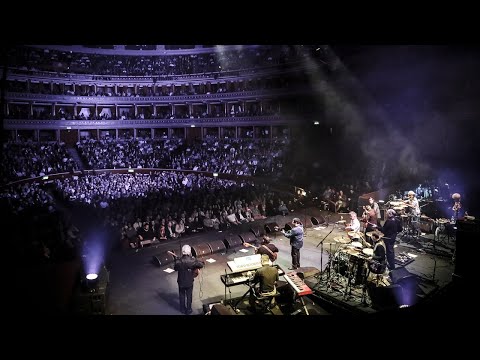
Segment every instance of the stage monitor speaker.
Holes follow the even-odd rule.
[[[212,254],[212,250],[209,245],[210,244],[204,243],[202,243],[200,244],[193,245],[191,246],[192,250],[192,255],[198,258]]]
[[[475,244],[479,237],[480,231],[479,220],[472,221],[458,220],[456,223],[457,228],[455,241],[454,264],[454,275],[464,279],[472,279],[478,275],[478,255],[476,251],[472,251],[472,244]]]
[[[158,266],[162,266],[173,262],[174,260],[174,256],[173,256],[167,252],[166,252],[155,255],[154,255],[152,260],[154,263],[154,264]],[[174,252],[173,249],[172,252]]]
[[[241,238],[240,238],[238,234],[229,234],[231,235],[227,235],[223,241],[227,249],[230,249],[242,246],[243,242]]]
[[[389,274],[393,284],[403,284],[409,282],[415,282],[415,284],[417,279],[416,279],[415,275],[411,273],[404,267],[400,267],[393,270],[391,270]]]
[[[220,304],[214,304],[211,309],[211,315],[236,315],[235,311],[231,308],[219,303]]]
[[[226,251],[226,247],[223,241],[221,240],[213,240],[215,241],[210,241],[208,244],[210,247],[212,254],[217,253],[225,253]]]
[[[324,224],[326,222],[325,218],[321,215],[318,217],[313,217],[312,215],[311,219],[310,219],[313,226],[318,226]]]
[[[261,227],[257,226],[252,226],[250,229],[251,232],[257,237],[261,237],[265,234],[265,230]]]
[[[403,303],[403,290],[401,286],[397,284],[392,285],[388,286],[376,286],[375,283],[369,283],[367,288],[370,298],[372,302],[372,307],[377,310],[389,310],[398,309]]]
[[[257,241],[257,238],[250,232],[246,232],[244,233],[238,234],[238,235],[241,239],[243,242],[252,243]]]
[[[275,222],[270,222],[272,223],[268,223],[264,224],[264,227],[265,231],[267,234],[275,232],[275,227],[278,227],[278,224]]]

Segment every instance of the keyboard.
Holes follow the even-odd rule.
[[[256,271],[247,270],[228,274],[225,275],[221,275],[221,280],[227,287],[239,285],[248,283],[249,281],[253,276],[255,272]],[[282,268],[278,265],[274,265],[277,269],[279,276],[283,276],[285,273]]]
[[[297,274],[295,271],[287,273],[284,277],[285,279],[294,290],[298,296],[302,296],[312,294],[313,292],[304,282]]]

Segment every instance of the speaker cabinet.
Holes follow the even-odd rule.
[[[480,230],[479,221],[468,221],[460,220],[456,222],[457,229],[456,234],[454,258],[454,275],[463,279],[471,279],[478,274],[478,255],[476,251],[474,251],[474,245],[478,239],[480,234]]]
[[[389,274],[393,284],[399,284],[404,283],[410,281],[415,281],[416,283],[416,277],[405,268],[404,267],[400,267],[393,270],[391,270]]]
[[[270,222],[272,223],[268,223],[264,224],[264,227],[265,231],[267,234],[275,232],[275,227],[278,227],[278,224],[275,222]]]
[[[166,265],[173,262],[174,260],[174,256],[173,256],[167,252],[165,252],[160,254],[154,255],[152,261],[153,261],[155,265],[160,266]]]
[[[210,247],[212,254],[217,253],[225,253],[226,251],[226,247],[223,241],[221,240],[215,240],[208,243],[208,244]]]
[[[370,298],[372,302],[372,307],[377,310],[383,310],[396,309],[404,303],[403,300],[404,295],[402,287],[400,285],[396,284],[388,286],[377,286],[373,283],[369,283],[367,288]]]
[[[235,311],[233,309],[222,304],[214,304],[212,307],[211,311],[211,315],[236,315]]]
[[[227,249],[231,249],[233,248],[242,246],[243,242],[241,238],[237,234],[235,235],[231,234],[227,236],[226,236],[224,240],[223,241]]]
[[[212,254],[212,250],[209,245],[210,244],[205,243],[201,243],[201,244],[192,245],[191,247],[192,249],[192,255],[198,258],[208,255],[210,255]]]
[[[252,226],[250,229],[250,230],[254,235],[256,237],[263,237],[264,233],[265,235],[265,231],[262,227],[256,226]]]
[[[402,290],[401,305],[414,305],[417,301],[417,288],[418,280],[416,276],[403,267],[395,269],[390,272],[390,277],[392,280],[393,284],[401,286]]]
[[[314,217],[312,216],[310,220],[313,226],[318,226],[324,224],[326,222],[325,218],[321,215],[317,216],[319,217]]]
[[[290,230],[294,227],[293,223],[289,222],[291,223],[285,223],[284,228],[285,231],[289,231]]]
[[[251,243],[256,242],[257,238],[250,232],[246,232],[238,235],[243,242]]]

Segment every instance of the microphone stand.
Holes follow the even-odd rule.
[[[335,228],[335,226],[333,226],[331,231],[316,245],[317,249],[319,245],[324,243],[322,242],[332,233]]]

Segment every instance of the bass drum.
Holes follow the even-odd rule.
[[[347,252],[343,250],[339,250],[334,254],[332,264],[332,270],[333,270],[337,273],[343,276],[346,276],[349,266],[350,256]]]

